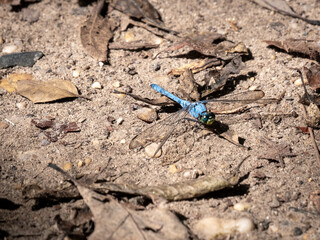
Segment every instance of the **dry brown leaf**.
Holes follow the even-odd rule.
[[[269,9],[274,10],[284,15],[287,15],[292,17],[301,19],[302,20],[311,24],[318,25],[320,25],[320,21],[318,20],[311,20],[303,17],[298,14],[292,10],[292,9],[287,3],[285,0],[254,0],[255,2],[264,7]]]
[[[280,41],[263,41],[270,45],[284,50],[288,53],[297,53],[309,56],[310,59],[319,60],[320,60],[320,46],[317,41],[302,39],[286,39],[288,40]]]
[[[315,90],[320,88],[320,65],[315,65],[317,64],[310,66],[310,69],[304,67],[304,71],[306,74],[307,79],[309,84],[311,88]]]
[[[173,69],[167,74],[170,75],[180,75],[182,74],[188,69],[192,70],[192,73],[196,73],[201,71],[205,69],[210,67],[215,66],[221,65],[221,61],[218,59],[202,59],[204,60],[200,60],[190,63],[186,64],[178,68]]]
[[[55,165],[50,163],[49,166],[62,174],[72,180],[78,189],[84,201],[89,207],[94,218],[95,225],[93,233],[87,238],[91,240],[110,239],[161,239],[188,239],[189,236],[187,228],[181,223],[177,216],[165,208],[159,209],[154,209],[142,211],[136,211],[131,205],[124,203],[119,203],[114,197],[102,195],[84,186],[60,168]],[[109,190],[104,189],[106,193]]]
[[[158,25],[162,25],[161,17],[158,11],[154,8],[152,4],[146,0],[110,0],[110,5],[114,8],[128,15],[128,16],[140,19],[144,18],[148,20],[152,23],[154,23]]]
[[[15,74],[11,74],[6,78],[1,80],[0,85],[0,87],[6,90],[11,93],[12,92],[16,92],[17,88],[17,82],[21,80],[32,80],[33,78],[34,77],[30,74],[19,74],[13,73]]]
[[[204,55],[219,58],[225,60],[230,60],[239,54],[244,55],[248,55],[248,51],[246,47],[243,43],[238,43],[236,44],[229,41],[225,41],[225,36],[214,32],[210,33],[206,33],[195,35],[187,36],[183,41],[179,42],[168,48],[163,50],[156,54],[154,58],[163,52],[169,52],[169,51],[173,52],[182,49],[178,54],[181,55],[190,53],[191,51],[195,51]]]
[[[100,61],[107,61],[108,44],[113,35],[112,28],[110,23],[107,18],[102,17],[99,13],[103,7],[104,1],[99,1],[95,11],[94,15],[89,17],[85,22],[81,28],[80,33],[81,43],[87,53],[92,57]]]
[[[52,80],[45,82],[34,80],[21,80],[17,82],[16,92],[32,101],[34,103],[40,103],[53,101],[65,98],[75,97],[79,97],[77,89],[72,82],[66,80],[62,80],[56,79],[58,80]]]

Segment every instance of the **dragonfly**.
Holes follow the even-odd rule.
[[[264,92],[260,90],[243,92],[232,96],[231,98],[219,99],[212,99],[192,102],[184,100],[160,87],[156,84],[151,84],[151,87],[156,91],[167,97],[180,105],[181,109],[175,113],[164,119],[157,122],[144,130],[132,139],[129,145],[130,150],[140,147],[144,147],[154,142],[158,142],[160,143],[154,153],[153,158],[157,154],[165,143],[175,130],[179,123],[180,123],[184,120],[188,120],[197,122],[207,127],[212,126],[216,121],[214,112],[207,109],[206,105],[214,102],[214,105],[221,104],[234,105],[238,103],[239,106],[243,106],[256,101],[264,97]],[[141,97],[125,92],[115,91],[115,93],[120,93],[128,95],[140,101],[144,101]],[[145,102],[151,102],[150,100]],[[216,109],[215,112],[219,112]]]

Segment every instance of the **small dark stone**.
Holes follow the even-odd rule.
[[[303,234],[303,231],[300,229],[302,228],[296,227],[294,229],[294,236],[299,236]]]
[[[17,66],[30,67],[32,67],[35,63],[38,60],[45,55],[41,52],[39,51],[35,51],[33,52],[26,52],[16,53],[4,55],[0,57],[0,69]]]
[[[157,71],[161,69],[161,65],[158,63],[154,63],[156,64],[152,64],[152,67],[154,71]]]

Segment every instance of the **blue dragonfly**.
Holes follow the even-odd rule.
[[[230,105],[234,105],[236,103],[240,103],[241,106],[251,103],[260,99],[264,96],[263,91],[249,91],[234,95],[230,98],[222,99],[215,99],[192,102],[182,99],[171,93],[167,91],[161,87],[155,84],[151,84],[151,87],[156,91],[169,98],[180,105],[182,108],[177,112],[162,120],[158,121],[154,124],[148,128],[143,131],[131,140],[128,148],[132,149],[140,147],[144,147],[149,144],[153,142],[160,142],[153,156],[157,154],[167,140],[177,128],[178,124],[185,120],[190,120],[204,125],[208,127],[212,126],[216,122],[215,118],[215,114],[211,111],[207,109],[206,105],[209,103],[214,103],[215,105],[218,103],[222,103]],[[117,93],[123,93],[141,101],[143,101],[142,98],[139,98],[132,94],[121,92]],[[188,117],[189,114],[192,118]]]

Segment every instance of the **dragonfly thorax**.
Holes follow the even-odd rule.
[[[200,122],[206,125],[211,125],[213,124],[215,120],[215,116],[214,113],[206,111],[204,112],[202,112],[199,117]]]

